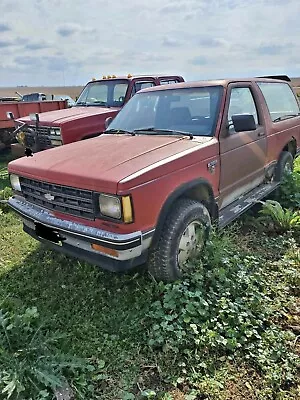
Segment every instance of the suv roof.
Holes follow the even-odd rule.
[[[189,82],[185,82],[153,87],[143,89],[137,93],[154,91],[167,90],[182,88],[208,87],[209,86],[220,86],[227,87],[230,83],[249,82],[275,82],[282,83],[283,81],[282,79],[260,78],[253,77],[251,78],[237,78],[227,79],[199,81]]]
[[[146,78],[144,79],[150,78],[154,79],[171,78],[175,77],[174,78],[178,77],[182,78],[182,77],[176,74],[155,74],[143,75],[145,74],[139,75],[135,75],[127,74],[129,75],[115,76],[115,75],[103,77],[102,79],[97,79],[89,82],[105,81],[106,80],[119,80],[121,79],[126,80],[130,80],[128,81],[138,78]]]

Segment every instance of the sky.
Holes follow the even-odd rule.
[[[121,0],[109,1],[103,0],[0,0],[0,86],[32,85],[37,86],[83,85],[94,77],[99,78],[108,74],[122,75],[127,74],[179,74],[190,80],[230,77],[240,77],[288,73],[291,76],[300,76],[300,0]]]

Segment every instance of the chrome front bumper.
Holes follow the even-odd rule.
[[[28,202],[19,196],[14,196],[9,199],[8,203],[19,215],[23,221],[24,231],[36,239],[59,251],[87,261],[112,271],[122,271],[144,263],[147,258],[147,252],[155,230],[144,232],[138,231],[127,234],[121,234],[113,233],[89,226],[55,217],[50,211]],[[39,236],[37,228],[37,224],[58,235],[61,239],[58,244]],[[91,247],[91,244],[101,246],[104,251],[95,250]],[[114,255],[108,254],[109,250],[113,250]]]

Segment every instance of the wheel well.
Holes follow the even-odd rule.
[[[168,198],[164,204],[161,210],[158,220],[153,239],[152,244],[156,243],[158,240],[166,218],[175,202],[181,198],[187,198],[191,199],[196,200],[203,203],[207,208],[213,221],[218,217],[218,209],[217,205],[215,201],[213,190],[208,182],[202,179],[198,179],[198,180],[185,184],[174,191]]]
[[[215,216],[215,203],[213,195],[211,188],[203,184],[201,184],[196,186],[189,189],[180,196],[180,198],[188,198],[194,200],[196,200],[202,203],[207,207],[210,214],[213,219]]]
[[[283,149],[283,151],[287,151],[291,153],[293,157],[295,157],[297,149],[297,145],[296,140],[294,137]]]

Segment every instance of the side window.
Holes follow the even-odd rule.
[[[173,80],[169,79],[171,80],[161,80],[160,83],[161,85],[172,84],[178,83],[178,80],[172,79]]]
[[[138,81],[134,84],[132,92],[132,96],[139,91],[143,89],[155,86],[155,83],[152,81]]]
[[[292,90],[288,84],[284,83],[277,83],[257,82],[262,92],[268,107],[271,118],[273,122],[278,121],[282,118],[286,117],[295,116],[299,114],[299,106]]]
[[[228,123],[230,127],[230,131],[234,131],[232,124],[232,116],[235,115],[248,114],[253,115],[256,125],[258,125],[258,116],[256,107],[254,99],[251,92],[250,88],[242,88],[238,87],[231,90],[230,101],[228,112]]]

